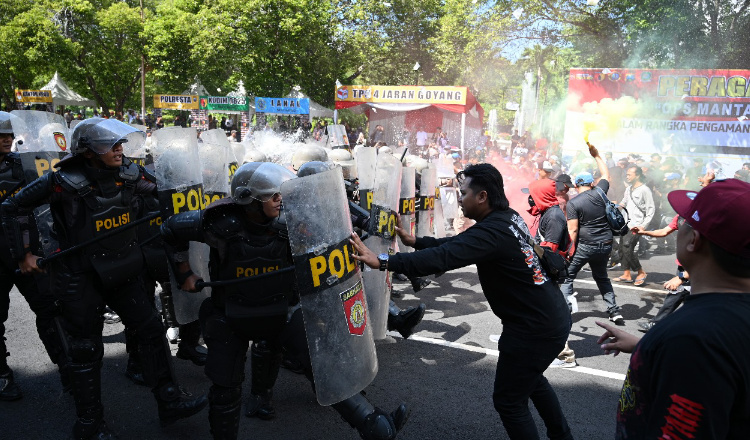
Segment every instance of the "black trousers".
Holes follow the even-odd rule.
[[[564,348],[567,336],[551,339],[522,339],[504,334],[499,341],[499,355],[494,386],[493,400],[495,408],[499,414],[510,439],[517,440],[534,440],[540,438],[528,406],[530,398],[545,424],[548,438],[555,440],[568,440],[573,438],[555,392],[543,374],[550,364]]]
[[[3,254],[0,258],[0,373],[7,369],[7,348],[5,342],[5,323],[8,318],[10,303],[10,293],[14,284],[25,299],[36,316],[36,329],[52,362],[57,363],[61,362],[62,351],[59,339],[55,332],[54,319],[58,312],[54,297],[50,289],[50,278],[45,274],[31,276],[27,275],[16,275],[17,264],[10,256],[7,249],[0,250]]]
[[[632,233],[628,233],[622,237],[620,248],[620,259],[624,270],[639,271],[643,268],[635,252],[635,247],[639,241],[640,235]]]

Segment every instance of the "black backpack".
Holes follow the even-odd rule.
[[[622,209],[616,204],[610,201],[606,196],[602,189],[598,187],[594,187],[602,199],[605,205],[605,217],[614,235],[619,236],[626,235],[629,231],[628,224],[628,219],[624,216],[627,215],[627,210],[623,207]]]

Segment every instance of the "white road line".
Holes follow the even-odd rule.
[[[613,282],[612,285],[619,288],[635,290],[640,291],[655,292],[653,293],[667,294],[667,289],[654,289],[634,286],[625,284],[617,283]],[[573,283],[584,283],[596,285],[596,282],[591,280],[584,280],[576,279]]]
[[[490,356],[499,357],[499,351],[492,349],[459,343],[446,341],[444,340],[413,335],[408,339],[412,340],[452,348],[489,355]],[[570,371],[623,381],[625,380],[625,375],[620,373],[616,373],[580,366],[570,368],[558,368],[562,370]],[[390,336],[401,337],[396,332],[389,332]]]

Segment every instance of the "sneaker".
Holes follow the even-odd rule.
[[[575,360],[569,361],[559,359],[555,359],[549,366],[549,368],[573,368],[579,365],[577,363]]]
[[[170,344],[177,344],[179,339],[179,327],[169,327],[166,333],[168,341],[169,339]]]
[[[607,268],[609,270],[613,270],[619,267],[621,267],[621,263],[610,263]]]
[[[625,325],[625,321],[623,317],[618,313],[613,313],[615,314],[610,314],[609,319],[609,320],[613,322],[617,325],[619,326],[623,326]]]
[[[641,321],[637,323],[637,324],[639,328],[639,331],[646,332],[647,332],[654,327],[655,323],[650,321]]]
[[[110,325],[115,324],[121,322],[121,320],[120,316],[111,309],[109,307],[105,307],[105,310],[103,314],[104,323]]]

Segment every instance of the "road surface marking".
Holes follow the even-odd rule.
[[[412,335],[409,339],[412,340],[452,348],[488,355],[490,356],[499,357],[499,351],[497,350],[454,342],[445,341],[445,340]],[[579,366],[571,368],[557,368],[560,370],[565,370],[601,377],[625,381],[625,375],[620,373],[615,373],[602,370]],[[390,336],[400,337],[396,332],[389,332]]]

